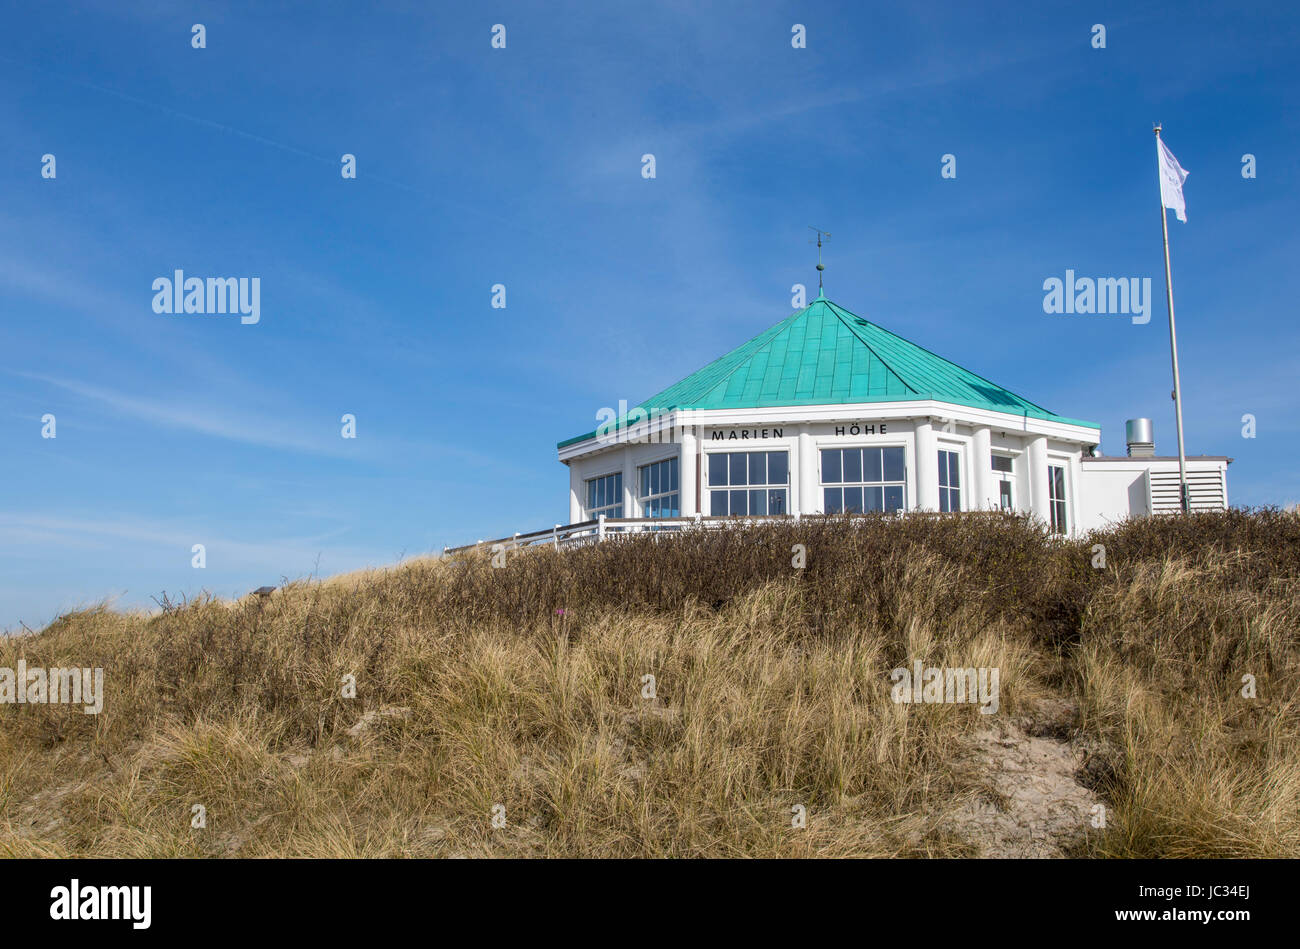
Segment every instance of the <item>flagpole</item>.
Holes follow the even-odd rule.
[[[1173,381],[1173,397],[1175,404],[1180,483],[1180,500],[1182,511],[1190,514],[1190,500],[1187,481],[1182,412],[1180,379],[1178,362],[1169,242],[1167,211],[1162,192],[1160,200],[1164,253]],[[1161,126],[1156,123],[1154,130],[1159,151]]]

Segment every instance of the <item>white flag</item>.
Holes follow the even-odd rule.
[[[1158,163],[1162,203],[1164,208],[1174,210],[1178,221],[1186,223],[1185,199],[1183,193],[1183,185],[1189,173],[1181,167],[1177,160],[1161,139],[1157,138],[1158,150]]]

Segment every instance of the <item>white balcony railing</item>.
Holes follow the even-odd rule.
[[[540,530],[454,547],[444,548],[444,555],[455,555],[481,549],[492,552],[500,550],[552,545],[558,548],[567,545],[601,542],[609,538],[634,533],[718,527],[747,523],[767,523],[798,520],[797,515],[778,515],[745,517],[696,515],[684,517],[634,518],[609,518],[602,515],[596,519]]]

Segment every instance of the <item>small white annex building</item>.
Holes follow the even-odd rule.
[[[723,517],[882,511],[1006,509],[1033,514],[1058,532],[1074,535],[1127,517],[1180,510],[1178,458],[1155,457],[1149,420],[1129,423],[1127,456],[1099,457],[1100,426],[1053,413],[818,296],[813,303],[623,415],[605,410],[597,430],[559,443],[559,459],[570,468],[569,514],[572,525],[598,518]],[[1187,457],[1191,500],[1194,511],[1227,508],[1226,457]]]

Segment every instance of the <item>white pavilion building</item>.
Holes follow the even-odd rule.
[[[558,443],[558,455],[570,473],[569,514],[572,525],[598,518],[733,517],[880,511],[954,511],[998,508],[1031,513],[1058,532],[1075,535],[1130,516],[1180,511],[1178,457],[1156,457],[1148,419],[1129,422],[1127,456],[1099,457],[1100,427],[1094,423],[1057,415],[818,296],[813,303],[623,415],[606,410],[598,430]],[[1193,510],[1227,508],[1226,470],[1231,458],[1189,455],[1186,461]]]

